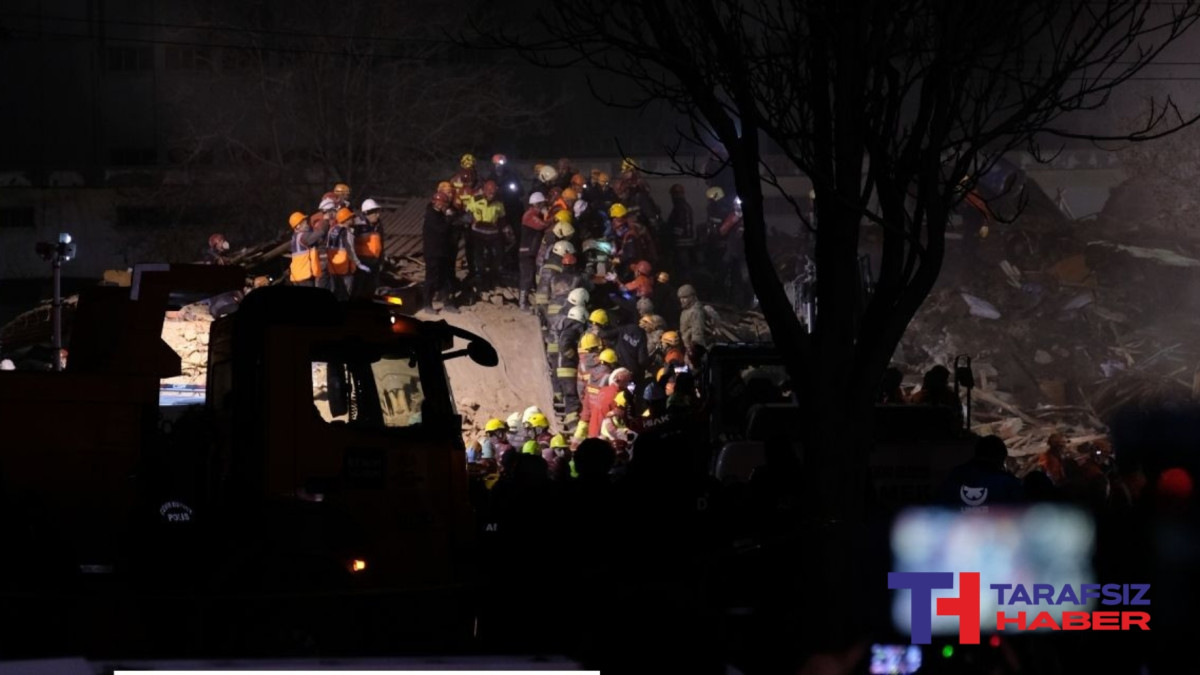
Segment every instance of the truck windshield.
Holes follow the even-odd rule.
[[[389,345],[387,350],[359,344],[354,345],[325,345],[315,349],[311,365],[313,403],[323,420],[328,423],[346,423],[351,425],[384,428],[403,428],[421,425],[425,399],[416,352],[402,345]]]

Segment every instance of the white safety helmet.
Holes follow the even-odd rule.
[[[552,166],[547,165],[541,169],[538,175],[539,180],[544,183],[549,183],[556,180],[558,177],[558,171]]]
[[[531,406],[526,408],[521,417],[521,423],[526,424],[533,415],[537,414],[541,414],[540,409],[536,406]]]
[[[564,239],[555,243],[552,248],[552,253],[561,257],[570,254],[575,254],[575,247],[571,242]]]
[[[575,228],[570,223],[558,222],[553,228],[553,234],[560,240],[570,239],[575,234]]]
[[[530,195],[529,200],[529,205],[535,205],[543,203],[547,200],[542,192],[535,192]]]
[[[361,206],[361,211],[365,213],[373,211],[380,209],[380,207],[376,201],[372,199],[366,199]]]
[[[334,199],[326,198],[321,201],[319,205],[319,210],[323,212],[326,211],[337,210],[338,206],[337,202]]]
[[[506,423],[510,430],[518,429],[521,421],[521,412],[514,412],[507,418]]]
[[[587,323],[588,315],[586,307],[582,306],[574,306],[568,311],[567,315],[569,319],[585,324]],[[583,289],[575,289],[579,291]]]
[[[583,288],[576,288],[569,293],[567,299],[569,304],[576,307],[586,307],[587,304],[590,298],[589,292]]]

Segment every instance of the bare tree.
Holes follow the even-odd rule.
[[[131,193],[136,200],[179,214],[196,205],[223,206],[225,224],[236,236],[263,237],[287,231],[282,224],[292,210],[315,210],[320,194],[337,182],[350,183],[357,197],[429,189],[431,180],[453,172],[457,157],[503,132],[537,133],[555,105],[523,98],[515,66],[527,67],[522,61],[462,49],[444,36],[470,17],[443,3],[371,1],[339,4],[328,0],[252,0],[248,2],[197,3],[194,14],[164,28],[164,41],[190,51],[185,68],[160,83],[163,127],[173,154],[172,183]]]
[[[639,88],[643,98],[626,104],[665,101],[691,122],[680,136],[702,146],[717,141],[727,150],[742,203],[749,274],[776,343],[782,349],[803,401],[808,485],[816,517],[824,524],[855,524],[864,518],[873,393],[907,325],[934,285],[946,255],[945,231],[952,211],[981,174],[1006,151],[1025,147],[1037,152],[1059,139],[1082,136],[1072,131],[1076,115],[1105,105],[1111,94],[1190,28],[1198,16],[1197,2],[1160,3],[1149,0],[1024,0],[1008,3],[979,3],[950,0],[815,0],[803,3],[769,0],[615,1],[600,12],[577,12],[573,4],[555,3],[542,12],[543,39],[504,38],[496,45],[516,48],[535,63],[560,67],[583,63],[624,77]],[[767,140],[813,182],[817,198],[814,231],[819,316],[813,334],[803,332],[770,262],[763,209],[764,186],[780,186],[762,157]],[[882,229],[882,258],[875,291],[864,310],[857,308],[859,235],[864,221]],[[1189,124],[1169,101],[1152,103],[1145,125],[1116,135],[1129,140],[1146,139]],[[833,575],[852,566],[834,558],[826,568]],[[682,170],[695,171],[696,162],[678,161]]]

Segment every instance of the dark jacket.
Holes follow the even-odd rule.
[[[939,502],[948,506],[970,509],[994,505],[1019,503],[1023,499],[1021,481],[1007,471],[974,459],[954,468],[943,483],[939,492]]]
[[[673,207],[668,219],[667,225],[678,245],[693,245],[696,241],[696,234],[693,209],[686,199],[675,197],[673,201]]]
[[[426,259],[442,257],[448,257],[452,255],[451,232],[451,218],[444,213],[435,209],[430,203],[426,208],[423,229],[423,252]]]
[[[558,337],[559,367],[577,367],[579,362],[578,345],[587,328],[585,324],[575,320],[567,319],[562,322]]]
[[[647,346],[648,339],[644,330],[636,324],[626,324],[618,327],[615,332],[615,345],[614,349],[617,353],[619,365],[630,370],[633,374],[635,381],[640,381],[642,376],[650,361]]]

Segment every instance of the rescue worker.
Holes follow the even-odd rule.
[[[612,406],[602,421],[599,433],[600,437],[614,444],[617,449],[625,449],[620,446],[628,446],[636,436],[629,428],[626,422],[629,411],[629,394],[622,390],[615,395]]]
[[[355,280],[356,297],[373,297],[379,284],[384,249],[382,235],[381,208],[374,199],[365,199],[361,206],[361,212],[352,229],[356,254],[360,262],[367,267],[366,271],[359,271]]]
[[[669,327],[677,326],[676,322],[681,310],[677,295],[677,291],[671,282],[670,276],[666,271],[658,272],[652,298],[658,314],[666,319]]]
[[[661,217],[661,211],[653,198],[650,190],[634,160],[627,157],[622,161],[621,178],[616,187],[616,193],[621,202],[631,209],[636,209],[641,224],[656,243],[659,235],[662,230]]]
[[[558,363],[555,370],[556,388],[563,405],[563,424],[565,429],[571,429],[578,423],[581,405],[578,387],[578,378],[580,358],[579,348],[580,342],[586,330],[587,312],[585,306],[577,305],[569,308],[558,334]]]
[[[620,392],[626,392],[632,380],[631,374],[626,368],[614,367],[608,378],[600,388],[598,396],[589,403],[589,437],[599,437],[601,427],[605,418],[613,407],[615,398]],[[604,354],[613,350],[605,350]]]
[[[477,288],[486,291],[494,289],[499,281],[506,237],[511,236],[503,221],[505,214],[503,203],[498,200],[498,187],[494,181],[486,181],[478,196],[464,201],[472,217],[471,234],[476,260]]]
[[[514,449],[508,438],[508,429],[504,421],[494,418],[487,421],[485,425],[485,436],[480,440],[481,452],[480,459],[484,462],[490,462],[496,465],[501,465],[505,454]]]
[[[644,314],[639,319],[638,324],[646,334],[647,358],[652,362],[658,348],[661,339],[666,329],[666,324],[664,319],[660,315],[654,314]]]
[[[535,168],[535,174],[536,178],[531,187],[531,192],[540,192],[544,195],[550,195],[552,190],[557,187],[558,173],[556,169],[552,166],[546,165],[537,165]]]
[[[230,248],[230,244],[226,239],[223,234],[217,233],[211,235],[208,240],[208,247],[205,254],[205,263],[215,265],[224,265],[228,264],[226,256]]]
[[[586,425],[586,437],[596,437],[599,432],[599,427],[604,415],[607,411],[604,388],[610,385],[609,378],[617,364],[618,359],[615,351],[611,349],[604,349],[598,354],[596,365],[589,370],[588,380],[583,399],[583,408],[584,416],[581,420],[581,426]]]
[[[317,246],[318,265],[314,268],[318,271],[316,278],[316,286],[328,290],[333,291],[331,275],[329,274],[328,251],[328,235],[330,231],[336,224],[336,215],[339,208],[336,198],[324,197],[319,205],[318,212],[310,216],[309,222],[313,232],[320,236]]]
[[[326,238],[329,264],[328,271],[335,296],[340,300],[349,300],[353,291],[354,276],[357,271],[369,269],[358,260],[355,250],[354,236],[350,228],[354,218],[353,212],[348,208],[343,207],[337,211],[335,226],[331,227]]]
[[[560,157],[557,163],[556,170],[558,175],[557,182],[558,187],[565,189],[571,186],[575,178],[578,174],[572,165],[570,159],[565,157]]]
[[[1067,436],[1055,431],[1047,440],[1047,449],[1038,455],[1038,469],[1044,473],[1055,486],[1062,486],[1072,477],[1067,467],[1074,468],[1072,461],[1065,456],[1065,451],[1068,446]]]
[[[598,383],[595,388],[597,396],[600,387],[610,371],[606,370],[602,373],[598,372],[602,365],[599,360],[602,347],[597,336],[589,332],[585,332],[579,344],[578,392],[581,404],[580,419],[575,432],[575,438],[582,439],[587,437],[589,418],[589,391],[594,379]],[[592,378],[594,373],[598,374],[596,378]]]
[[[694,250],[697,244],[696,232],[693,209],[687,200],[684,185],[675,184],[670,187],[670,194],[672,201],[672,209],[668,217],[665,231],[670,237],[670,244],[660,247],[660,253],[663,258],[661,264],[665,267],[676,269],[684,269],[698,263],[694,256]]]
[[[612,218],[613,235],[616,239],[616,250],[614,256],[614,263],[619,264],[623,262],[631,264],[639,260],[652,261],[656,259],[655,251],[644,226],[640,223],[628,217],[628,210],[623,204],[614,204],[610,211]]]
[[[522,197],[523,191],[522,182],[518,173],[509,163],[505,155],[499,153],[492,155],[492,166],[487,179],[496,183],[500,188],[506,212],[514,217],[523,211]]]
[[[555,244],[560,241],[568,241],[575,247],[575,229],[573,225],[573,216],[565,210],[559,210],[551,216],[551,228],[544,233],[541,248],[538,253],[539,276],[541,267],[548,260]]]
[[[540,455],[541,453],[539,445],[536,440],[526,440],[522,446],[521,451],[522,454],[533,455]]]
[[[562,433],[552,436],[546,449],[542,450],[542,457],[546,460],[551,478],[555,480],[567,480],[570,476],[570,466],[571,456],[569,444]]]
[[[735,198],[734,207],[726,216],[718,228],[717,235],[722,251],[722,257],[720,265],[720,287],[724,289],[730,302],[735,305],[748,304],[753,298],[751,293],[746,297],[750,288],[744,243],[744,231],[740,200]]]
[[[607,312],[603,309],[597,309],[592,311],[589,317],[589,331],[600,339],[602,345],[606,348],[611,348],[615,347],[617,337],[615,327],[611,325],[612,323]]]
[[[523,432],[521,422],[521,412],[517,411],[512,413],[506,420],[506,425],[508,429],[508,438],[514,445],[523,444],[527,439],[523,437]]]
[[[653,295],[654,281],[651,276],[652,270],[651,264],[644,260],[639,260],[631,265],[630,269],[634,272],[634,278],[621,286],[624,290],[635,295],[640,299],[650,299]]]
[[[425,273],[423,309],[431,313],[436,311],[433,304],[438,294],[442,296],[443,305],[442,310],[449,313],[457,313],[458,309],[453,301],[451,280],[454,276],[454,261],[457,250],[452,221],[456,213],[451,204],[451,196],[440,191],[434,195],[426,209],[422,233],[423,239],[423,253],[426,267]]]
[[[637,323],[630,322],[619,325],[616,329],[615,348],[620,366],[630,371],[634,380],[640,381],[645,371],[650,365],[650,352],[648,348],[649,341],[646,331]]]
[[[323,240],[323,236],[313,231],[307,216],[300,212],[294,212],[289,219],[289,224],[293,230],[290,247],[289,284],[297,286],[315,287],[322,273],[318,250],[319,242]]]
[[[572,187],[567,187],[561,191],[558,198],[555,200],[550,209],[550,213],[553,218],[558,212],[563,211],[570,215],[573,221],[574,215],[574,207],[578,199],[578,192]]]
[[[456,175],[449,183],[452,194],[452,205],[455,211],[455,215],[452,220],[453,243],[450,250],[454,251],[452,258],[457,264],[457,251],[461,241],[467,268],[467,279],[473,284],[477,278],[476,259],[474,240],[471,229],[472,215],[468,207],[474,198],[475,193],[473,189],[468,190],[461,178]],[[455,283],[456,290],[460,290],[457,281],[457,276],[452,268],[451,280]]]
[[[528,424],[530,430],[526,442],[534,442],[539,448],[539,455],[542,449],[548,449],[551,437],[549,420],[543,413],[539,412],[530,416]]]
[[[557,368],[559,343],[558,337],[566,317],[566,311],[570,304],[571,294],[578,290],[583,293],[583,304],[587,304],[588,292],[581,287],[585,281],[575,270],[576,262],[574,253],[568,253],[561,258],[562,270],[551,275],[548,292],[549,299],[545,309],[545,348],[550,368],[552,372]],[[556,393],[556,401],[562,402],[561,396]]]
[[[456,179],[461,183],[463,189],[469,193],[474,193],[478,184],[478,176],[475,167],[476,160],[472,154],[466,153],[460,159],[460,169],[451,177],[451,183],[454,183]]]
[[[333,199],[337,204],[338,208],[350,208],[351,189],[349,185],[344,183],[337,183],[332,190]]]
[[[706,214],[706,222],[702,232],[698,233],[703,265],[715,265],[722,259],[722,250],[718,233],[727,216],[733,211],[733,196],[728,194],[719,186],[714,186],[707,189],[705,194],[707,199]]]
[[[593,211],[604,216],[604,220],[607,221],[607,215],[612,205],[619,201],[617,194],[610,184],[610,179],[607,173],[597,171],[593,181],[588,183],[580,197],[587,202]]]
[[[677,331],[668,330],[663,333],[657,346],[652,361],[655,366],[666,366],[669,362],[668,354],[674,351],[679,354],[679,362],[682,363],[683,359],[681,348],[682,346],[682,341]]]
[[[576,251],[572,243],[566,240],[556,242],[551,248],[550,254],[541,267],[538,286],[535,296],[536,309],[545,321],[550,299],[550,287],[554,275],[564,271],[562,263],[563,258],[569,255],[574,256]]]
[[[519,308],[525,312],[531,309],[529,296],[535,286],[537,257],[545,231],[550,227],[544,195],[538,191],[529,196],[529,205],[522,216],[518,253],[519,275]]]
[[[695,290],[691,285],[687,284],[679,288],[677,295],[682,308],[679,323],[680,328],[679,333],[685,350],[691,350],[693,346],[699,345],[707,348],[711,341],[708,330],[707,316],[703,307],[699,301]]]

